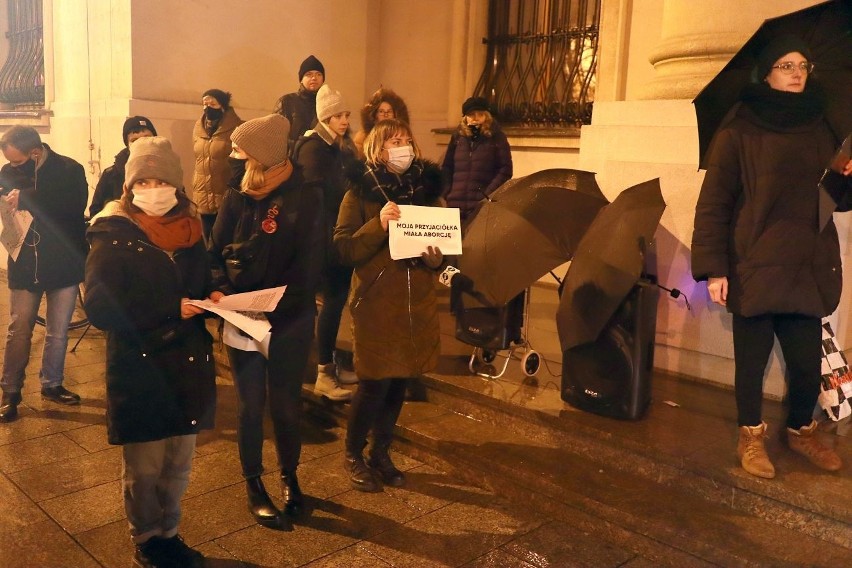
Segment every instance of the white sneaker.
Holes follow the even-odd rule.
[[[314,393],[325,397],[334,401],[347,401],[351,399],[353,393],[346,389],[340,388],[336,375],[336,367],[334,363],[330,363],[325,365],[318,365],[318,369],[317,380],[314,387]]]

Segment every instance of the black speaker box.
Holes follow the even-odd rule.
[[[616,418],[634,420],[641,418],[650,404],[656,318],[659,290],[653,282],[643,280],[633,288],[596,341],[566,350],[563,354],[562,399],[577,408],[593,413]]]

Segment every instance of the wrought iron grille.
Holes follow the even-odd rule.
[[[13,104],[19,108],[24,108],[44,105],[44,69],[42,0],[7,0],[9,52],[5,63],[0,71],[0,102]]]
[[[486,63],[475,90],[475,95],[485,97],[496,112],[497,118],[504,124],[543,126],[577,126],[590,123],[594,97],[601,0],[489,0],[488,37],[483,40],[487,47]]]

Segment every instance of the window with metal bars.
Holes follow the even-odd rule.
[[[42,0],[7,0],[8,29],[6,36],[9,42],[7,58],[0,72],[0,101],[21,110],[44,107],[45,96]]]
[[[475,89],[475,94],[486,98],[502,124],[521,126],[577,126],[590,123],[595,89],[595,76],[598,47],[601,0],[489,0],[488,37],[483,40],[488,47],[485,66]]]

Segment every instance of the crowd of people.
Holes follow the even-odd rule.
[[[405,398],[407,380],[435,368],[440,348],[434,283],[447,261],[437,247],[429,247],[420,258],[394,262],[388,248],[388,223],[400,217],[399,204],[446,207],[446,198],[471,204],[512,176],[510,148],[481,98],[464,102],[462,123],[453,144],[465,147],[441,166],[424,159],[412,134],[407,106],[399,95],[382,86],[361,109],[363,129],[353,138],[350,127],[351,108],[342,94],[325,83],[325,66],[312,55],[299,66],[299,91],[282,96],[274,113],[244,122],[234,110],[231,93],[214,87],[201,94],[202,112],[192,131],[195,160],[191,187],[184,188],[182,165],[169,140],[160,136],[148,117],[130,116],[121,128],[124,147],[100,176],[87,214],[88,187],[82,165],[53,151],[32,127],[14,126],[1,137],[0,147],[9,162],[0,173],[8,207],[31,212],[33,220],[19,254],[8,261],[11,316],[3,365],[0,422],[16,421],[37,310],[45,296],[47,333],[40,374],[42,398],[59,404],[78,405],[82,399],[63,385],[68,329],[81,281],[85,283],[85,309],[91,323],[106,332],[107,441],[122,447],[123,499],[138,566],[201,566],[204,556],[186,545],[178,533],[181,499],[188,484],[198,431],[213,428],[216,400],[213,340],[205,321],[210,315],[192,300],[220,301],[225,295],[286,286],[286,293],[268,317],[271,332],[260,342],[227,321],[221,328],[237,396],[237,440],[249,511],[259,525],[288,531],[305,506],[299,482],[301,391],[314,341],[318,358],[315,392],[336,402],[352,401],[343,466],[354,488],[366,492],[406,483],[390,456],[393,431]],[[283,501],[277,505],[262,484],[265,413],[270,415]],[[354,358],[336,348],[339,326],[348,300],[353,320]]]
[[[190,191],[185,190],[180,159],[146,116],[129,117],[121,130],[125,146],[99,179],[86,222],[87,182],[81,165],[51,149],[31,127],[15,126],[2,135],[4,198],[11,208],[29,211],[34,219],[18,256],[9,260],[10,320],[1,378],[0,423],[16,420],[37,310],[43,296],[47,299],[47,332],[40,374],[42,398],[59,404],[80,405],[80,397],[62,386],[68,327],[80,282],[86,280],[85,309],[92,324],[105,331],[108,442],[122,446],[124,503],[138,566],[201,566],[204,558],[179,538],[180,500],[188,484],[197,432],[213,427],[216,397],[213,339],[204,323],[209,314],[190,301],[219,301],[228,294],[287,286],[281,301],[267,316],[272,331],[260,342],[226,321],[222,329],[238,401],[237,440],[249,511],[259,525],[286,531],[305,508],[299,483],[301,392],[315,339],[318,358],[315,392],[336,402],[351,401],[343,466],[353,488],[365,492],[405,484],[405,475],[394,465],[389,451],[409,380],[435,368],[440,350],[435,280],[450,259],[431,246],[418,259],[392,260],[388,243],[389,222],[400,219],[400,205],[459,208],[463,222],[470,219],[478,203],[513,175],[511,150],[485,99],[472,97],[462,103],[460,122],[441,165],[424,159],[412,132],[407,104],[398,94],[382,86],[361,108],[362,130],[352,137],[348,99],[325,83],[324,65],[312,55],[299,66],[299,91],[282,96],[273,114],[243,122],[235,112],[229,91],[210,89],[201,94],[202,114],[193,128],[194,170]],[[696,214],[692,267],[697,280],[709,279],[710,298],[733,311],[740,438],[737,453],[745,471],[767,478],[775,474],[762,443],[766,428],[760,413],[762,377],[774,336],[779,337],[789,369],[792,407],[787,425],[790,447],[824,470],[840,469],[840,457],[815,439],[811,417],[819,382],[819,318],[836,308],[840,292],[839,247],[833,225],[820,233],[802,211],[816,211],[815,195],[788,183],[791,172],[784,149],[796,140],[795,178],[814,186],[836,142],[825,128],[818,102],[808,87],[808,49],[799,41],[769,46],[759,61],[755,86],[745,94],[741,111],[717,134]],[[277,505],[262,484],[264,416],[269,409],[283,501]],[[348,301],[353,323],[354,370],[336,348],[342,314]],[[852,206],[848,193],[835,197],[841,211]],[[777,284],[786,280],[798,287],[784,292]]]

